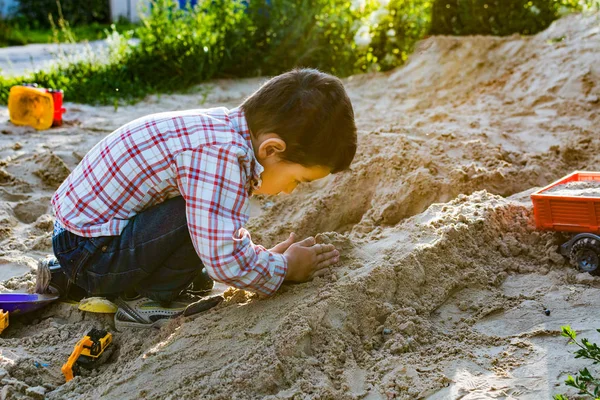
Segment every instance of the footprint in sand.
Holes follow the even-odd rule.
[[[70,173],[70,170],[63,160],[58,156],[51,152],[47,152],[36,157],[37,159],[36,163],[40,164],[43,167],[33,172],[48,186],[57,189]]]
[[[0,281],[4,281],[4,280],[12,278],[16,276],[19,276],[31,271],[31,268],[25,263],[20,263],[13,260],[1,257],[0,260]]]
[[[14,182],[15,181],[15,177],[11,174],[6,171],[7,170],[1,169],[0,170],[0,185],[8,185]]]
[[[0,188],[0,199],[9,202],[15,202],[27,200],[31,198],[31,196],[27,194],[21,193],[14,193],[7,190],[3,188]]]
[[[35,222],[42,214],[47,214],[50,204],[50,197],[40,197],[40,198],[21,201],[13,207],[13,211],[16,217],[22,222],[27,224]]]

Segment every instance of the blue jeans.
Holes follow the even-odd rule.
[[[187,224],[184,199],[179,196],[152,207],[134,216],[119,236],[82,237],[67,231],[61,232],[52,239],[54,253],[69,281],[81,288],[90,296],[112,297],[126,291],[133,290],[140,294],[166,305],[176,298],[201,272],[203,265],[193,246]]]

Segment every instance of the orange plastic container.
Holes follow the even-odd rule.
[[[52,126],[60,126],[62,123],[62,115],[66,110],[62,107],[63,103],[63,91],[54,89],[38,88],[36,84],[26,84],[11,87],[9,94],[8,102],[9,116],[11,121],[16,125],[24,125],[31,126],[39,130],[49,129]]]
[[[591,232],[596,233],[600,232],[600,197],[562,196],[544,192],[558,185],[576,181],[600,181],[600,172],[576,171],[531,194],[533,206],[535,222],[538,229],[572,232]]]
[[[8,106],[10,121],[16,125],[24,125],[31,126],[38,130],[49,129],[52,125],[54,117],[54,103],[53,96],[44,89],[28,86],[14,86],[10,89],[8,101]]]

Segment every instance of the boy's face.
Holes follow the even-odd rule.
[[[274,163],[263,164],[264,170],[261,176],[262,180],[262,184],[260,188],[253,193],[258,194],[275,195],[282,193],[289,194],[302,182],[309,182],[323,178],[330,174],[329,168],[319,166],[307,167],[299,164],[281,161]]]
[[[323,178],[331,173],[329,167],[317,166],[307,167],[297,163],[288,162],[281,159],[280,154],[285,151],[286,145],[284,141],[276,134],[266,134],[257,139],[253,144],[258,162],[263,166],[264,170],[261,176],[262,184],[260,188],[253,193],[258,194],[274,195],[282,193],[290,194],[301,182],[309,182]]]

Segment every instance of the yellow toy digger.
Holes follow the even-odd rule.
[[[4,312],[3,309],[0,309],[0,334],[1,334],[3,330],[7,328],[9,324],[8,311]]]
[[[112,334],[104,330],[92,329],[85,337],[77,342],[67,362],[61,368],[67,382],[73,379],[74,375],[79,374],[79,368],[92,369],[98,365],[106,347],[112,342]]]

